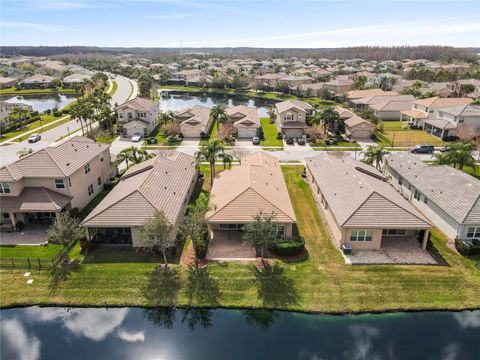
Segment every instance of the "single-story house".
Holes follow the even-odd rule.
[[[345,126],[345,131],[346,135],[351,136],[352,139],[370,139],[374,131],[376,126],[372,123],[368,121],[357,115],[354,115],[344,120]]]
[[[334,243],[339,248],[344,244],[350,245],[352,249],[363,250],[370,250],[381,249],[383,242],[397,242],[416,238],[422,242],[422,246],[425,250],[431,225],[427,219],[389,185],[384,176],[377,170],[346,155],[340,157],[327,153],[306,159],[306,168],[307,180],[316,201],[330,229]]]
[[[278,159],[261,151],[250,154],[244,158],[240,166],[235,166],[216,175],[211,192],[209,206],[206,216],[210,241],[210,247],[214,246],[215,241],[227,239],[233,241],[242,242],[241,237],[243,226],[248,223],[254,221],[255,216],[261,212],[265,215],[272,214],[273,220],[277,225],[277,235],[283,239],[291,239],[293,229],[296,219]]]
[[[73,85],[74,84],[80,84],[84,83],[85,80],[89,80],[93,77],[88,75],[80,73],[75,73],[64,78],[62,81],[64,85],[64,86],[68,87]]]
[[[199,138],[202,134],[209,134],[212,123],[212,119],[210,116],[210,108],[198,105],[195,105],[191,107],[183,110],[176,114],[174,121],[179,124],[182,133],[184,137],[188,138],[194,137]]]
[[[447,165],[429,165],[410,155],[402,152],[397,152],[387,156],[384,171],[385,175],[390,183],[399,193],[419,210],[441,231],[450,239],[467,239],[480,238],[480,181],[472,176]]]
[[[354,83],[354,81],[350,79],[342,78],[337,78],[324,83],[324,88],[328,90],[330,90],[336,93],[337,94],[342,94],[347,92],[353,89]]]
[[[41,74],[36,74],[34,75],[26,78],[20,82],[20,86],[25,89],[51,88],[55,87],[57,82],[57,79],[53,77]]]
[[[237,138],[251,138],[257,136],[260,128],[261,127],[257,109],[241,105],[238,106],[230,107],[226,109],[226,112],[229,117],[229,121],[233,124],[233,126],[237,131]]]
[[[0,75],[0,89],[8,88],[14,86],[17,82],[18,80],[14,78],[8,77],[1,77]]]
[[[392,99],[394,100],[388,100],[384,102],[374,103],[369,105],[370,109],[374,110],[374,114],[382,120],[386,121],[393,120],[397,121],[401,119],[402,115],[402,111],[411,109],[413,99],[409,100],[398,100]]]
[[[140,232],[142,228],[156,212],[162,211],[169,222],[176,228],[184,214],[185,208],[189,200],[195,185],[197,177],[197,168],[195,160],[192,156],[177,151],[165,151],[160,153],[155,157],[145,161],[130,168],[122,177],[119,182],[113,189],[92,211],[83,221],[80,225],[86,228],[88,240],[99,243],[120,244],[126,244],[136,247],[142,247]]]

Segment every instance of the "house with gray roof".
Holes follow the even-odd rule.
[[[42,221],[49,221],[55,218],[56,214],[76,208],[81,210],[97,195],[102,191],[104,183],[116,174],[116,167],[112,162],[109,149],[110,145],[97,143],[87,138],[77,136],[55,147],[49,147],[35,152],[20,159],[13,163],[0,168],[0,205],[2,217],[0,222],[14,226],[20,222],[26,223]]]
[[[314,197],[330,229],[334,243],[338,248],[347,243],[355,250],[378,250],[390,244],[417,239],[422,242],[423,249],[425,249],[431,226],[430,222],[393,188],[388,183],[383,175],[373,167],[355,160],[348,156],[337,156],[325,153],[311,158],[306,158],[306,169],[307,181]]]
[[[429,165],[408,154],[398,152],[387,156],[384,171],[385,175],[390,183],[399,193],[419,210],[442,232],[451,239],[459,238],[466,239],[480,238],[480,181],[470,175],[446,165]]]
[[[119,182],[113,189],[92,211],[80,225],[86,228],[88,240],[99,243],[122,244],[129,244],[135,247],[142,247],[140,232],[142,228],[156,212],[162,211],[168,220],[176,229],[184,213],[185,208],[193,191],[197,177],[197,167],[194,157],[180,152],[172,151],[162,151],[153,158],[131,167],[121,178]]]

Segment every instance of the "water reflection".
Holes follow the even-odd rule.
[[[226,106],[244,105],[257,108],[260,117],[268,117],[268,110],[276,101],[258,98],[252,99],[244,96],[227,94],[204,94],[173,91],[165,92],[161,92],[160,110],[165,111],[178,111],[194,105],[200,105],[208,107],[212,107],[217,104],[223,104]]]
[[[135,308],[95,309],[33,308],[2,310],[0,324],[1,358],[26,360],[47,359],[85,359],[86,354],[95,359],[236,359],[351,359],[356,360],[375,359],[478,359],[478,341],[480,334],[480,311],[468,311],[460,313],[420,313],[384,315],[338,316],[312,315],[280,312],[268,310],[230,310],[195,308],[182,309],[168,308],[139,309]]]
[[[20,103],[31,105],[34,111],[38,111],[41,113],[48,109],[52,110],[54,108],[61,109],[69,103],[75,99],[76,95],[66,94],[50,94],[46,95],[37,95],[15,96],[4,96],[0,97],[0,100],[15,104]]]

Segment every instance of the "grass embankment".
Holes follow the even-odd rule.
[[[7,95],[17,96],[22,95],[33,95],[56,94],[54,93],[63,94],[70,94],[75,93],[74,89],[68,88],[60,88],[54,89],[50,88],[46,89],[22,89],[18,90],[13,87],[9,87],[11,88],[0,89],[0,96]]]
[[[108,93],[109,96],[113,96],[116,92],[118,89],[118,83],[116,81],[112,80],[110,80],[112,84],[112,88]]]
[[[0,246],[0,257],[3,258],[28,258],[26,257],[35,258],[52,258],[60,249],[62,245],[54,244],[50,244],[46,246],[15,245],[17,246],[6,246],[4,245]]]
[[[260,307],[319,312],[356,312],[419,309],[459,309],[480,307],[480,272],[475,267],[475,262],[464,258],[447,248],[445,238],[437,231],[433,231],[432,238],[435,247],[446,260],[450,266],[371,265],[355,266],[345,265],[342,257],[332,244],[308,186],[300,176],[303,166],[284,166],[283,170],[296,215],[300,232],[305,239],[309,254],[308,260],[293,262],[274,261],[274,266],[267,271],[259,272],[252,264],[232,262],[228,263],[213,263],[202,269],[188,269],[179,265],[173,265],[170,272],[160,271],[152,258],[143,259],[137,252],[111,248],[107,251],[94,251],[84,258],[78,254],[78,245],[71,252],[80,263],[71,269],[66,279],[57,286],[52,286],[52,277],[45,271],[33,274],[34,284],[27,285],[22,271],[1,269],[0,274],[2,286],[1,306],[29,305],[126,306],[153,306],[162,305],[224,307]],[[203,186],[205,195],[209,186],[208,167],[201,165],[206,176]]]
[[[38,128],[38,133],[40,133],[50,129],[54,126],[53,125],[57,126],[65,122],[63,121],[49,126],[49,124],[64,117],[68,117],[69,118],[64,120],[68,121],[70,116],[62,114],[62,116],[56,117],[52,115],[43,114],[39,116],[43,119],[36,121],[29,124],[24,128],[20,130],[16,131],[12,131],[1,135],[0,142],[8,140],[16,136],[27,133],[33,130]],[[42,129],[39,127],[42,126]]]

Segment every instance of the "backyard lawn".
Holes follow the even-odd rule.
[[[8,258],[12,257],[19,258],[28,258],[26,257],[35,258],[50,258],[54,256],[62,246],[57,244],[50,244],[46,246],[34,246],[24,245],[8,246],[4,245],[0,246],[0,258]]]
[[[422,130],[402,130],[398,131],[392,130],[384,130],[383,134],[389,141],[388,145],[390,146],[393,139],[394,142],[393,145],[395,147],[399,146],[404,147],[412,147],[417,144],[431,144],[435,146],[443,146],[444,142],[438,138],[435,137],[427,133]]]
[[[270,119],[268,118],[261,118],[260,121],[264,136],[264,140],[261,140],[261,146],[283,146],[283,141],[278,139],[277,140],[277,135],[278,131],[275,123],[270,123]]]
[[[475,267],[475,262],[464,258],[447,248],[445,239],[436,231],[431,232],[434,245],[450,266],[365,265],[361,266],[345,265],[342,256],[333,246],[309,188],[300,176],[304,166],[284,166],[283,171],[296,214],[300,233],[305,239],[309,254],[308,260],[292,262],[274,261],[272,266],[260,272],[252,264],[232,262],[210,264],[206,267],[189,269],[179,265],[170,266],[170,271],[160,271],[154,258],[133,251],[121,253],[95,250],[84,258],[78,254],[78,245],[74,250],[77,263],[69,268],[67,279],[55,284],[47,271],[33,274],[34,283],[27,286],[22,271],[0,269],[2,284],[1,306],[28,305],[36,304],[117,306],[138,305],[160,305],[226,307],[260,307],[321,312],[353,312],[416,309],[449,309],[478,308],[480,304],[480,272]],[[201,166],[205,173],[204,190],[208,190],[209,174],[206,167]]]

